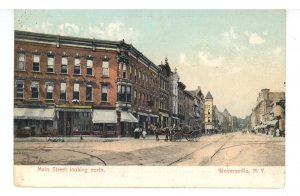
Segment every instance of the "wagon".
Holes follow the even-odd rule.
[[[194,142],[198,141],[201,135],[201,131],[199,130],[192,130],[188,127],[184,127],[180,129],[176,129],[172,130],[172,132],[171,137],[173,141],[180,141],[184,138],[188,141],[196,141]]]

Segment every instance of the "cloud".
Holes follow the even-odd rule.
[[[89,26],[88,28],[88,32],[87,32],[90,37],[96,37],[94,38],[113,40],[118,40],[125,39],[126,41],[133,42],[137,35],[133,27],[126,27],[123,23],[119,22],[113,22],[106,25],[102,23],[98,26]]]
[[[282,54],[281,53],[283,49],[280,47],[275,48],[272,52],[272,53],[276,55]]]
[[[179,63],[181,64],[185,64],[186,62],[186,54],[182,52],[179,54]]]
[[[222,66],[222,63],[223,65],[225,59],[224,56],[218,56],[216,57],[209,53],[210,52],[200,51],[198,54],[199,59],[201,63],[205,66],[212,67],[218,67]]]
[[[255,45],[259,45],[265,43],[265,40],[260,36],[256,33],[251,33],[249,37],[249,43]]]
[[[65,23],[65,24],[58,25],[58,31],[59,29],[58,33],[61,35],[75,35],[73,34],[77,35],[79,33],[80,29],[77,25],[69,23]]]
[[[232,42],[232,40],[234,40],[238,39],[238,37],[235,31],[234,27],[231,26],[228,32],[223,33],[223,40],[225,44],[228,44]]]
[[[268,35],[268,33],[269,32],[265,31],[264,30],[263,35]]]

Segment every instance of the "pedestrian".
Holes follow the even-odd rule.
[[[146,130],[144,128],[142,132],[143,139],[145,139],[145,138],[147,134]]]
[[[139,131],[139,126],[137,125],[134,131],[134,138],[137,139],[139,138],[140,130]]]

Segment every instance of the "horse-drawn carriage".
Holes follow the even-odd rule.
[[[182,126],[182,128],[178,127],[173,128],[172,132],[174,133],[171,136],[172,140],[176,141],[180,141],[184,138],[188,141],[198,141],[201,135],[201,133],[200,129],[196,129],[190,126],[189,126],[185,125],[187,126]]]
[[[154,125],[150,125],[148,129],[154,132],[154,133],[156,137],[156,141],[159,141],[159,135],[165,135],[165,141],[169,141],[167,140],[174,141],[180,141],[184,138],[188,140],[189,141],[198,141],[201,135],[201,133],[200,129],[196,129],[196,127],[187,126],[179,126],[181,127],[176,126],[172,128],[171,129],[167,127],[163,128],[159,128]]]

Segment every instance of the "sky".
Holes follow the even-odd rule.
[[[285,91],[284,84],[286,77],[286,42],[286,14],[284,10],[15,10],[15,29],[35,32],[93,38],[107,40],[120,40],[124,39],[126,43],[131,43],[148,58],[157,65],[167,57],[172,70],[176,67],[181,81],[187,86],[186,90],[195,90],[199,85],[205,95],[209,90],[214,98],[214,104],[222,111],[226,108],[233,115],[243,118],[250,113],[255,104],[259,91],[264,88],[268,88],[272,91]]]

